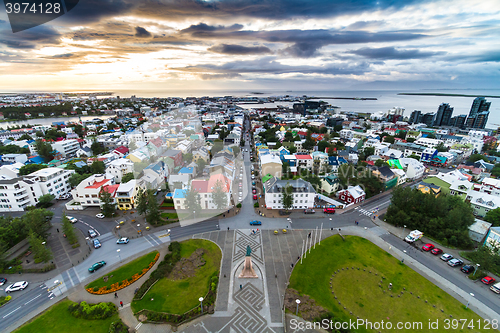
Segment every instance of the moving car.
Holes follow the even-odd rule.
[[[5,278],[0,278],[0,286],[3,286],[7,281],[7,279]]]
[[[453,257],[451,254],[446,253],[444,254],[439,258],[442,260],[446,262],[454,258]]]
[[[97,234],[93,229],[89,229],[88,233],[90,238],[93,238],[97,236]]]
[[[500,294],[500,282],[498,283],[497,283],[491,286],[490,289],[491,290],[496,293],[499,294]]]
[[[325,214],[333,214],[335,213],[335,209],[333,208],[325,208],[324,211]]]
[[[429,251],[433,249],[434,247],[434,245],[429,243],[427,245],[426,243],[423,247],[422,245],[422,250],[427,251]]]
[[[70,222],[74,224],[75,223],[77,223],[77,219],[73,217],[69,216],[66,216]]]
[[[482,277],[481,282],[482,282],[487,285],[494,283],[497,280],[489,276],[487,276],[483,278]]]
[[[438,255],[444,252],[442,250],[438,248],[435,248],[431,250],[431,253],[434,255]]]
[[[449,265],[453,267],[459,266],[463,265],[463,261],[459,259],[453,258],[455,259],[452,259],[447,262],[448,264]]]
[[[123,238],[118,239],[116,243],[119,244],[128,244],[129,242],[129,238],[125,237],[121,237]]]
[[[5,292],[8,293],[15,291],[23,290],[28,287],[28,282],[26,281],[21,281],[10,285],[5,289]]]
[[[474,271],[474,266],[470,265],[464,265],[461,269],[462,272],[468,274],[469,274]]]
[[[305,209],[304,212],[304,214],[314,214],[315,212],[315,210],[311,209]]]
[[[93,239],[93,245],[95,249],[100,248],[102,246],[99,240],[97,239]]]
[[[97,216],[96,217],[100,219],[103,219],[105,217],[104,214],[100,213],[95,215]]]
[[[253,220],[255,221],[251,221],[250,224],[251,225],[261,225],[262,224],[261,221]]]
[[[92,273],[99,269],[105,265],[106,265],[106,262],[105,261],[101,261],[99,262],[98,262],[94,264],[88,269],[90,273]]]

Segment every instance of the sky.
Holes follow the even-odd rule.
[[[468,0],[442,1],[394,0],[382,1],[353,0],[333,1],[278,0],[81,0],[70,12],[48,23],[17,33],[12,32],[4,6],[0,3],[0,92],[39,91],[76,91],[129,89],[178,91],[195,90],[292,90],[433,89],[500,89],[500,0]]]

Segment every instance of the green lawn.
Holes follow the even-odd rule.
[[[25,324],[15,331],[17,333],[52,333],[81,332],[104,333],[108,333],[111,322],[118,320],[118,313],[109,318],[102,320],[88,320],[75,318],[69,313],[68,308],[72,301],[66,299],[54,305],[30,322]]]
[[[109,286],[115,283],[131,278],[134,274],[138,274],[142,272],[142,269],[147,268],[154,259],[158,251],[154,251],[147,254],[107,274],[107,276],[114,276],[110,278],[105,283],[102,277],[88,284],[85,288],[92,288],[96,287],[100,288],[105,286]]]
[[[191,239],[181,243],[181,256],[187,258],[198,248],[203,248],[208,251],[203,257],[207,263],[199,268],[195,276],[181,280],[172,280],[165,278],[160,279],[143,298],[141,301],[132,301],[132,308],[135,313],[142,309],[146,309],[174,314],[182,314],[191,309],[199,304],[198,297],[207,295],[208,289],[208,283],[211,276],[220,270],[221,252],[218,246],[211,241],[196,239]]]
[[[290,280],[290,287],[313,298],[317,303],[330,311],[342,321],[352,319],[356,320],[356,316],[374,322],[391,321],[395,326],[397,322],[423,322],[423,331],[428,329],[428,322],[438,320],[441,325],[439,331],[451,331],[444,329],[444,319],[461,318],[477,321],[480,317],[449,295],[407,266],[402,264],[395,258],[367,240],[356,236],[346,236],[346,242],[338,236],[333,236],[325,240],[308,254],[302,265],[298,264],[295,268]],[[463,330],[450,330],[454,332],[472,332],[466,327]],[[332,289],[329,285],[333,272],[339,270],[332,279]],[[387,290],[390,282],[393,286],[391,291]],[[477,325],[472,331],[478,332]],[[348,315],[351,310],[355,316]],[[359,329],[359,333],[367,330]]]
[[[435,185],[440,186],[443,193],[449,194],[450,189],[449,191],[450,184],[447,183],[436,177],[429,177],[423,180],[426,183],[431,184],[431,183]]]

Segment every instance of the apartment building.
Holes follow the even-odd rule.
[[[134,209],[136,202],[138,193],[140,188],[138,180],[133,179],[126,183],[121,184],[117,187],[115,198],[119,210],[127,210]]]
[[[106,169],[106,178],[114,178],[115,183],[121,183],[121,180],[124,175],[128,173],[132,173],[134,170],[134,163],[129,159],[123,158],[119,158],[121,159],[114,160],[110,162]]]
[[[302,209],[313,208],[316,195],[316,191],[310,183],[302,179],[290,180],[280,180],[276,177],[273,177],[264,183],[265,193],[265,201],[267,209],[283,209],[282,200],[282,194],[287,186],[290,185],[292,189],[293,201],[292,209]]]
[[[70,175],[76,172],[73,170],[67,170],[54,167],[48,167],[50,168],[45,168],[32,173],[24,177],[25,180],[30,180],[37,183],[41,187],[42,195],[47,194],[53,194],[56,198],[64,194],[70,193],[71,187],[69,181]]]
[[[70,140],[65,140],[56,142],[52,144],[52,149],[56,150],[62,154],[64,158],[71,157],[75,155],[77,150],[81,147],[76,139],[68,139]]]
[[[104,187],[108,187],[107,191],[111,193],[113,197],[119,185],[115,185],[114,178],[107,178],[102,174],[91,175],[91,176],[84,180],[73,190],[72,189],[73,200],[80,203],[81,207],[85,208],[94,206],[95,207],[101,207],[101,202],[99,196],[100,191]]]
[[[29,206],[34,206],[38,202],[38,198],[43,195],[42,191],[38,183],[29,179],[15,178],[11,179],[0,179],[0,212],[24,211],[25,208]]]

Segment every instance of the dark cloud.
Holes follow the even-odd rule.
[[[357,50],[347,51],[346,53],[354,54],[365,57],[370,59],[391,60],[401,60],[416,59],[429,58],[438,55],[442,55],[446,52],[440,52],[422,51],[415,49],[397,49],[393,47],[371,48],[366,47]]]
[[[181,34],[190,34],[196,37],[208,37],[213,36],[213,32],[231,32],[241,30],[244,26],[240,24],[234,24],[228,27],[219,25],[220,26],[214,26],[208,25],[204,23],[200,23],[196,25],[191,25],[191,26],[180,31]]]
[[[72,10],[59,18],[60,21],[65,22],[71,25],[87,24],[88,23],[97,22],[105,18],[110,18],[131,13],[131,11],[140,5],[140,1],[128,0],[81,0]]]
[[[145,28],[137,26],[136,28],[135,26],[135,37],[143,38],[147,38],[152,36],[152,34],[145,29]]]
[[[469,63],[470,62],[478,63],[483,62],[500,62],[500,50],[492,50],[494,51],[489,51],[481,52],[481,54],[461,55],[452,55],[446,58],[447,61],[457,61]]]
[[[200,74],[198,75],[200,79],[205,80],[220,80],[233,79],[239,77],[241,77],[241,75],[236,73],[228,73],[226,74]]]
[[[285,65],[275,61],[275,57],[265,57],[261,59],[245,61],[236,61],[227,63],[220,65],[204,64],[179,68],[169,68],[171,69],[186,72],[195,73],[200,75],[205,74],[246,74],[250,73],[271,74],[301,73],[304,74],[319,74],[342,75],[361,75],[365,73],[369,70],[370,65],[366,63],[353,63],[331,64],[323,66],[295,66]]]
[[[386,22],[382,21],[358,21],[346,27],[345,30],[364,30],[378,28],[384,24]]]
[[[86,56],[87,54],[88,53],[80,52],[78,53],[69,53],[61,54],[50,56],[43,57],[43,58],[48,59],[79,59]]]
[[[212,52],[233,55],[242,55],[263,54],[268,54],[273,52],[267,47],[263,46],[248,47],[240,45],[236,45],[220,44],[222,45],[217,45],[210,48],[207,50]]]
[[[10,48],[23,49],[34,49],[40,46],[45,46],[56,45],[60,43],[60,39],[62,36],[60,33],[48,26],[37,26],[37,27],[27,30],[13,34],[10,30],[4,30],[0,31],[0,44],[4,44]]]

